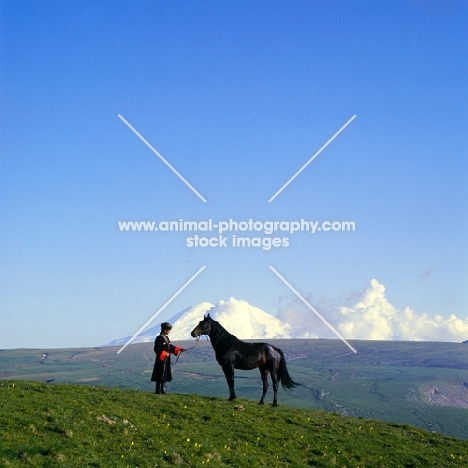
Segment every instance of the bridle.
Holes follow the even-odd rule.
[[[198,344],[200,340],[201,336],[205,335],[207,337],[207,341],[209,341],[209,337],[208,334],[201,334],[196,337],[196,341],[194,345],[191,347],[186,349],[185,351],[189,351],[194,349]],[[178,361],[180,356],[183,353],[179,353],[174,364],[175,365],[176,365]],[[208,333],[209,333],[211,327],[209,324],[209,328]]]

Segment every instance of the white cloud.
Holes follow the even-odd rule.
[[[426,313],[418,314],[408,307],[401,309],[397,308],[388,301],[385,292],[385,286],[373,279],[353,305],[339,307],[333,302],[322,299],[318,304],[314,304],[313,298],[308,298],[310,302],[331,325],[343,336],[348,339],[384,340],[421,341],[447,341],[460,342],[468,339],[468,319],[461,319],[452,314],[447,316],[438,315],[432,316]],[[284,320],[294,324],[293,336],[298,337],[305,337],[316,336],[330,338],[336,338],[312,312],[300,304],[298,300],[295,299],[278,311],[278,317]]]
[[[430,316],[426,313],[418,314],[408,307],[398,309],[389,303],[385,295],[385,287],[374,278],[364,293],[361,301],[351,307],[341,307],[338,329],[346,338],[418,341],[452,341],[459,342],[468,339],[468,319],[461,319],[452,314],[445,317],[441,315]]]
[[[341,316],[337,328],[346,338],[378,340],[390,340],[394,338],[393,325],[396,313],[396,309],[387,300],[385,296],[385,287],[378,282],[377,280],[373,279],[360,301],[351,307],[340,307],[340,312]]]

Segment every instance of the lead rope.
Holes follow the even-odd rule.
[[[185,351],[189,351],[195,348],[198,344],[200,340],[200,336],[199,335],[196,339],[196,341],[195,345],[185,350]],[[175,362],[174,365],[176,365],[178,361],[180,356],[183,353],[179,352],[179,354],[178,354]],[[209,339],[207,335],[207,339],[209,342]]]

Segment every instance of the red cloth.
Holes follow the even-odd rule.
[[[162,362],[168,355],[169,357],[170,353],[166,351],[162,350],[164,351],[161,351],[159,358]]]
[[[175,348],[175,354],[177,357],[180,352],[181,348],[182,347],[177,346]]]

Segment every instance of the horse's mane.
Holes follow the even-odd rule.
[[[228,331],[218,322],[213,319],[209,316],[208,317],[209,319],[212,323],[212,329],[216,330],[217,337],[219,341],[226,344],[230,344],[234,342],[238,342],[242,341]]]

